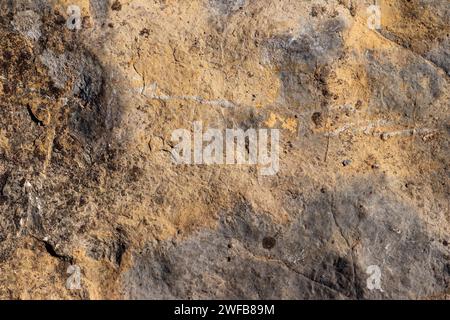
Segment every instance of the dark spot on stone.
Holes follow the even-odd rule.
[[[272,249],[275,245],[276,243],[276,239],[268,236],[269,237],[264,237],[262,243],[263,248],[267,249],[268,250]]]
[[[54,20],[56,25],[64,25],[66,21],[66,20],[59,12],[55,12],[55,18]]]
[[[448,241],[447,240],[443,240],[443,242],[442,242],[444,246],[448,246]]]
[[[355,107],[358,111],[360,109],[362,105],[362,101],[360,100],[358,100],[355,106]]]
[[[316,5],[312,7],[310,15],[313,17],[316,17],[321,15],[325,13],[326,12],[326,8],[322,6],[318,6]]]
[[[145,28],[141,30],[139,34],[140,36],[144,36],[145,38],[149,38],[148,37],[150,33],[150,31],[146,28]]]
[[[319,112],[314,112],[311,118],[316,127],[321,127],[323,124],[324,120],[322,114]]]
[[[112,4],[111,9],[115,11],[120,11],[122,9],[122,5],[119,0],[117,0]]]
[[[79,204],[80,206],[84,206],[87,202],[86,198],[83,196],[82,195],[79,199]]]

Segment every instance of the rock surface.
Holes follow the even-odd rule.
[[[368,28],[368,10],[373,1],[340,0],[282,1],[268,0],[6,0],[0,4],[0,299],[158,299],[162,298],[309,299],[449,299],[450,268],[449,149],[450,4],[445,0],[380,0],[381,29]],[[280,128],[280,169],[275,176],[261,176],[253,165],[175,165],[171,160],[171,132],[182,127],[190,130],[195,120],[210,128]],[[373,265],[381,272],[380,289],[370,287]]]

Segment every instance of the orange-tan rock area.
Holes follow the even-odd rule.
[[[446,0],[94,0],[1,0],[0,9],[0,299],[449,299],[450,268],[449,157],[450,3]],[[184,164],[174,163],[174,131],[194,132],[196,122],[220,132],[231,129],[279,132],[278,167],[273,174],[261,175],[261,164],[196,163]],[[254,145],[247,139],[243,147],[249,155]]]

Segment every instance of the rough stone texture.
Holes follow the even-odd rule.
[[[367,27],[367,8],[373,1],[331,0],[292,1],[206,0],[4,0],[0,9],[0,299],[116,299],[180,298],[293,299],[438,299],[449,298],[450,267],[449,144],[450,4],[445,0],[380,0],[383,28],[374,31]],[[254,166],[207,165],[175,166],[170,159],[172,130],[191,127],[199,119],[207,128],[281,128],[280,170],[275,176],[260,176]],[[380,266],[383,291],[367,289],[367,270],[370,265]],[[81,30],[69,30],[66,25],[68,4],[81,7]],[[77,264],[81,271],[81,290],[69,290],[66,286],[68,266]]]

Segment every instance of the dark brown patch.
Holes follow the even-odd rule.
[[[312,118],[311,118],[316,127],[320,127],[322,126],[324,121],[323,116],[320,112],[315,112],[314,114],[313,112]]]
[[[120,11],[122,8],[122,3],[121,5],[120,1],[117,0],[112,4],[111,9],[115,11]]]

